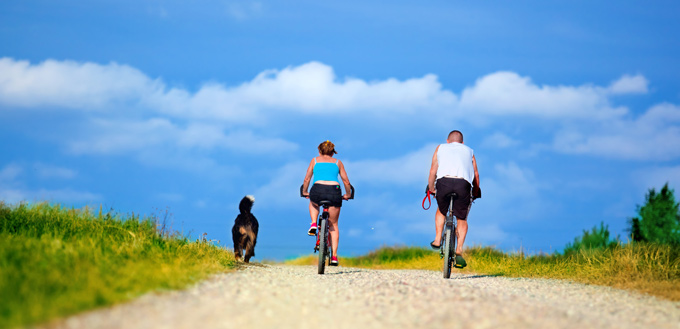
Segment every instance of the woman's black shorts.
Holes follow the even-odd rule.
[[[453,213],[458,219],[465,220],[467,217],[471,203],[471,184],[464,179],[460,178],[452,178],[444,177],[436,180],[436,198],[440,212],[446,216],[450,205],[450,198],[445,197],[454,191],[458,196],[453,205]]]
[[[310,200],[318,205],[320,201],[327,200],[332,202],[330,206],[337,207],[342,207],[342,193],[341,189],[339,185],[334,185],[314,184],[310,191]]]

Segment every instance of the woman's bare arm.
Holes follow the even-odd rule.
[[[338,165],[340,173],[340,176],[344,184],[345,188],[345,195],[342,197],[346,200],[348,200],[351,196],[351,189],[350,182],[349,180],[343,164],[339,159],[338,161]]]
[[[306,173],[303,184],[303,194],[305,197],[309,197],[309,193],[307,191],[313,175],[314,162],[313,158],[310,162],[309,166]]]

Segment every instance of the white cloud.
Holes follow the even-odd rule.
[[[389,79],[369,81],[351,77],[338,78],[332,67],[316,61],[277,70],[265,70],[249,81],[231,87],[215,82],[204,84],[196,92],[167,86],[159,79],[152,79],[137,69],[116,63],[102,64],[49,60],[37,64],[0,57],[0,105],[0,112],[16,108],[94,110],[92,127],[80,133],[80,139],[67,141],[67,149],[76,154],[104,154],[148,151],[152,148],[178,148],[182,150],[207,150],[224,149],[247,153],[274,153],[295,150],[297,145],[278,136],[260,136],[252,129],[269,127],[279,117],[295,115],[305,118],[330,114],[358,120],[373,116],[387,118],[398,123],[410,123],[430,113],[443,117],[472,121],[480,119],[498,121],[512,117],[548,120],[559,127],[551,145],[559,152],[619,158],[668,160],[680,157],[678,118],[680,112],[674,104],[660,104],[634,120],[627,108],[611,106],[610,97],[619,94],[638,94],[648,92],[648,81],[643,75],[624,75],[606,87],[586,84],[580,86],[538,85],[529,78],[513,72],[496,72],[482,77],[461,92],[460,100],[456,94],[443,88],[435,74],[405,80]],[[368,177],[356,176],[360,179],[381,181],[386,173],[406,173],[398,182],[411,183],[421,179],[421,153],[390,160],[367,160],[356,164]],[[517,145],[518,141],[500,132],[487,137],[483,145],[501,148]],[[134,119],[122,111],[133,111],[144,119]]]
[[[18,203],[23,201],[27,201],[27,199],[24,192],[18,189],[15,189],[3,187],[4,188],[0,188],[0,201],[11,204]]]
[[[121,120],[107,120],[101,119],[95,120],[89,125],[91,130],[83,138],[69,142],[69,151],[78,154],[119,154],[131,151],[138,151],[170,146],[177,146],[187,149],[220,149],[235,150],[245,153],[255,154],[274,153],[281,153],[296,150],[298,145],[275,137],[259,136],[250,131],[244,130],[234,130],[229,132],[217,125],[198,123],[192,123],[185,127],[181,127],[164,118],[153,118],[143,121]]]
[[[125,104],[176,117],[214,119],[238,122],[263,120],[257,113],[266,109],[325,114],[330,112],[339,113],[362,111],[377,112],[412,112],[424,109],[439,108],[454,105],[457,97],[451,92],[443,89],[436,76],[432,74],[403,81],[392,79],[369,82],[354,78],[338,79],[330,66],[317,62],[312,62],[279,70],[266,70],[250,81],[235,87],[230,87],[217,83],[208,83],[194,93],[180,88],[169,88],[159,79],[152,79],[135,68],[114,63],[104,65],[88,62],[84,63],[49,60],[33,65],[26,61],[17,61],[11,58],[0,58],[0,103],[20,107],[54,107],[87,110],[117,109],[116,105]]]
[[[374,159],[354,161],[345,161],[346,169],[351,182],[355,180],[364,184],[378,184],[382,185],[386,183],[400,185],[414,185],[421,184],[424,189],[427,184],[428,177],[433,155],[436,148],[437,144],[428,144],[420,149],[410,153],[389,159]]]
[[[263,204],[269,207],[277,207],[299,209],[307,209],[305,204],[309,202],[299,196],[299,187],[302,185],[309,162],[297,161],[287,164],[275,171],[272,176],[273,178],[270,182],[258,188],[253,194],[259,204]]]
[[[553,144],[554,149],[560,152],[572,154],[585,154],[602,157],[637,160],[670,160],[680,157],[680,106],[665,103],[654,106],[636,119],[617,119],[597,126],[587,125],[567,128],[557,134]]]
[[[632,94],[639,93],[643,94],[648,92],[648,87],[649,81],[643,76],[638,74],[634,76],[628,75],[624,75],[619,79],[613,82],[607,89],[609,93],[614,94]]]
[[[232,88],[214,83],[205,85],[193,95],[183,90],[174,89],[164,94],[156,94],[148,100],[151,105],[175,116],[188,115],[197,118],[213,118],[231,120],[253,120],[258,118],[257,113],[266,109],[319,114],[360,112],[364,114],[371,113],[413,112],[424,109],[441,108],[455,104],[456,96],[449,91],[443,90],[435,75],[429,74],[423,77],[401,81],[394,79],[368,82],[353,78],[338,79],[330,66],[317,62],[312,62],[295,67],[289,67],[282,70],[267,70],[261,73],[251,81]]]
[[[16,164],[8,164],[1,170],[0,171],[0,182],[6,182],[15,180],[17,177],[23,173],[23,168],[20,166]]]
[[[519,167],[516,163],[512,162],[505,164],[497,164],[494,166],[495,176],[495,181],[506,188],[512,186],[512,193],[523,197],[532,198],[536,197],[538,193],[537,179],[531,170]]]
[[[482,142],[482,146],[489,148],[506,148],[515,146],[519,145],[519,141],[516,140],[500,132],[496,132],[486,137]]]
[[[89,202],[103,199],[99,194],[83,191],[74,190],[70,188],[49,189],[42,188],[36,189],[25,188],[23,183],[19,178],[26,172],[22,166],[15,164],[8,164],[0,172],[0,200],[9,203],[16,203],[24,201],[47,201],[70,202]],[[61,170],[62,168],[58,168],[59,170],[54,171],[54,167],[39,164],[49,169],[46,173],[59,176],[65,174],[70,177],[70,173]],[[37,175],[44,178],[44,172],[37,170]],[[47,175],[46,177],[56,177]]]
[[[510,234],[502,229],[498,223],[487,223],[474,221],[476,222],[470,224],[470,228],[465,242],[465,246],[470,247],[475,245],[496,246],[506,243],[511,239],[515,239],[515,237],[510,235]],[[470,215],[474,220],[474,215],[471,209]]]
[[[289,67],[280,71],[274,70],[266,71],[260,74],[252,81],[236,88],[234,92],[245,97],[244,103],[260,102],[265,106],[288,108],[298,108],[307,112],[348,111],[362,111],[368,109],[379,111],[411,111],[424,108],[440,107],[454,104],[456,98],[453,93],[443,90],[435,75],[429,74],[421,78],[417,78],[401,81],[394,79],[369,82],[354,78],[347,78],[339,82],[331,66],[316,62],[311,62],[297,67]]]
[[[184,196],[183,195],[178,193],[174,193],[164,192],[165,193],[160,193],[156,194],[156,198],[157,198],[164,201],[171,202],[180,202],[185,200]]]
[[[138,70],[129,66],[112,63],[105,65],[67,61],[48,60],[32,66],[28,61],[17,61],[6,57],[0,59],[0,104],[22,107],[50,107],[69,108],[85,110],[98,110],[131,101],[135,101],[146,94],[152,94],[162,87],[160,83],[149,78]]]
[[[35,191],[28,191],[24,193],[26,200],[31,200],[29,199],[44,201],[71,202],[91,202],[101,200],[103,199],[101,195],[85,191],[79,191],[67,188],[65,189],[58,189],[54,190],[42,189]]]
[[[25,171],[24,167],[15,163],[10,163],[0,170],[0,183],[16,182],[26,171],[30,175],[34,175],[39,178],[44,179],[52,178],[67,179],[71,179],[76,176],[76,172],[70,169],[60,167],[41,163],[36,163],[32,165],[32,170]]]
[[[233,2],[228,5],[227,10],[228,15],[238,20],[245,20],[257,15],[261,13],[263,9],[262,3],[257,1],[250,2],[244,3],[239,3]]]
[[[199,146],[203,148],[217,148],[233,150],[249,154],[279,154],[292,151],[298,149],[298,145],[280,138],[259,136],[250,131],[242,130],[231,131],[225,135],[218,127],[200,124],[198,125],[191,125],[180,134],[180,141],[179,145],[190,147]]]
[[[93,121],[91,125],[91,131],[81,139],[71,142],[68,149],[75,154],[102,154],[121,153],[148,148],[162,144],[169,138],[174,138],[177,134],[177,129],[169,120],[161,118],[155,118],[144,121],[133,121],[111,120],[98,119]]]
[[[66,168],[51,165],[40,163],[36,163],[34,166],[37,176],[41,178],[48,178],[71,179],[77,176],[76,171]]]
[[[476,115],[512,115],[531,116],[548,119],[574,118],[579,119],[609,119],[622,116],[628,112],[626,108],[614,108],[609,104],[606,89],[589,85],[575,87],[571,86],[539,86],[533,83],[529,77],[523,77],[513,72],[496,72],[478,79],[474,85],[463,90],[460,100],[460,109]]]
[[[205,84],[195,92],[180,88],[169,88],[159,79],[153,79],[131,66],[112,63],[104,65],[88,62],[47,60],[37,64],[0,57],[0,104],[19,107],[54,107],[87,110],[101,110],[118,111],[121,104],[179,118],[222,120],[233,122],[261,122],[263,111],[281,111],[324,114],[331,113],[388,113],[419,114],[423,110],[459,109],[473,116],[498,115],[517,115],[544,118],[612,119],[628,114],[628,109],[611,107],[608,97],[614,94],[647,92],[648,80],[642,75],[624,75],[606,88],[591,85],[567,86],[536,85],[529,77],[523,77],[513,72],[501,71],[479,78],[474,85],[463,90],[459,102],[456,94],[443,88],[435,74],[404,80],[390,79],[370,81],[350,77],[338,78],[332,67],[318,62],[311,62],[278,70],[265,70],[252,80],[236,86],[228,86],[214,82]]]
[[[484,222],[491,224],[505,223],[510,217],[515,221],[529,221],[534,220],[545,214],[543,212],[549,205],[541,196],[540,189],[543,188],[540,182],[530,168],[522,167],[513,161],[494,165],[493,171],[486,173],[480,173],[480,179],[483,199],[476,201],[472,209],[477,209],[474,214],[475,218],[483,218]]]
[[[632,175],[631,179],[639,184],[639,190],[646,190],[654,187],[657,191],[662,188],[664,184],[668,183],[670,187],[676,189],[676,195],[680,194],[680,169],[680,165],[673,166],[660,166],[648,167],[638,170]]]

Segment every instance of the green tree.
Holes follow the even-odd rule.
[[[654,188],[650,189],[645,198],[645,204],[641,207],[638,205],[637,209],[638,215],[630,220],[630,231],[633,241],[642,241],[653,242],[663,244],[675,244],[680,243],[680,217],[679,208],[680,204],[676,200],[674,194],[674,190],[669,188],[667,182],[658,194]]]
[[[581,249],[589,249],[608,248],[616,245],[618,241],[610,239],[610,233],[608,229],[608,226],[601,222],[600,227],[593,227],[591,231],[584,230],[582,236],[576,238],[572,244],[567,244],[563,252],[566,255],[576,252]]]

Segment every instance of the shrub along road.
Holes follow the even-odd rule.
[[[506,278],[453,273],[450,280],[441,279],[441,272],[414,270],[375,270],[328,266],[326,275],[316,275],[316,268],[310,266],[251,265],[230,274],[218,275],[184,291],[149,294],[129,303],[90,312],[44,325],[47,328],[321,328],[580,328],[680,328],[680,302],[667,301],[632,292],[603,287],[578,284],[555,280]]]

